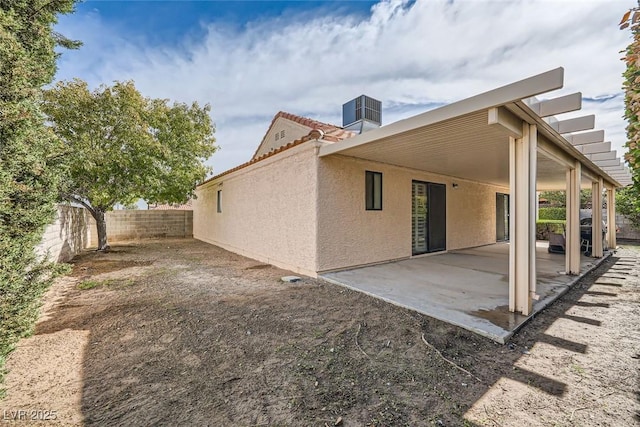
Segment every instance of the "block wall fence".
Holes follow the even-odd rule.
[[[190,238],[193,234],[193,211],[189,210],[121,210],[108,212],[106,216],[108,239],[109,243],[156,238]],[[83,249],[91,247],[97,247],[97,234],[95,221],[86,209],[67,205],[59,205],[54,222],[46,227],[41,243],[36,248],[36,252],[54,262],[64,262],[69,260]]]
[[[617,235],[617,239],[640,240],[640,230],[634,229],[631,225],[630,220],[620,214],[616,214],[616,223],[619,228]]]
[[[59,205],[54,222],[46,227],[41,243],[36,248],[36,253],[54,262],[64,262],[70,260],[75,255],[88,246],[89,236],[88,230],[90,214],[83,208],[66,205]]]
[[[190,238],[193,234],[193,211],[189,210],[119,210],[108,212],[106,216],[108,243],[157,238]],[[95,220],[89,215],[89,247],[97,247],[98,241]]]

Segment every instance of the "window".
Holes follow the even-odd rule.
[[[278,141],[279,137],[280,134],[277,132],[275,134],[275,140]]]
[[[366,203],[366,210],[382,210],[382,173],[378,172],[366,171],[365,181]]]
[[[220,213],[222,212],[221,200],[222,194],[222,190],[218,190],[217,193],[217,212]]]
[[[284,138],[285,134],[285,130],[282,130],[280,133],[280,138]]]

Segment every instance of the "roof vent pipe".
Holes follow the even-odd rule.
[[[381,102],[365,95],[362,95],[342,105],[343,107],[343,129],[351,131],[361,133],[377,128],[381,126]]]

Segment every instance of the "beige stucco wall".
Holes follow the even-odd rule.
[[[282,117],[279,117],[265,136],[263,145],[259,147],[254,157],[258,157],[282,146],[308,135],[311,129],[310,128]],[[284,138],[279,137],[283,130],[285,133]],[[278,140],[275,139],[276,132],[279,136]]]
[[[106,217],[108,243],[134,240],[160,238],[187,238],[192,237],[193,219],[193,212],[189,210],[118,210],[107,212]],[[95,220],[89,215],[90,221],[89,229],[90,233],[89,245],[96,248],[98,241]]]
[[[198,239],[263,262],[269,263],[302,274],[316,276],[316,170],[317,159],[313,142],[309,141],[247,167],[210,182],[198,188],[193,205],[194,213],[194,237]],[[222,212],[218,214],[216,204],[218,190],[222,190]]]
[[[471,247],[494,243],[496,238],[496,192],[508,193],[508,189],[409,169],[342,156],[331,156],[320,159],[318,178],[323,184],[319,186],[318,239],[318,272],[403,258],[411,257],[411,182],[415,180],[446,184],[447,210],[447,250]],[[383,211],[365,211],[365,170],[383,172]],[[452,187],[453,182],[458,184],[457,189]]]
[[[88,245],[88,238],[89,220],[90,216],[88,212],[83,208],[66,205],[59,205],[54,222],[46,227],[41,243],[36,248],[36,253],[42,256],[47,256],[50,261],[59,262],[64,262],[69,260]]]

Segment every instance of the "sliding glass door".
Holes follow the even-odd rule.
[[[443,184],[432,183],[417,181],[412,181],[412,251],[413,255],[431,252],[446,250],[446,186]]]

